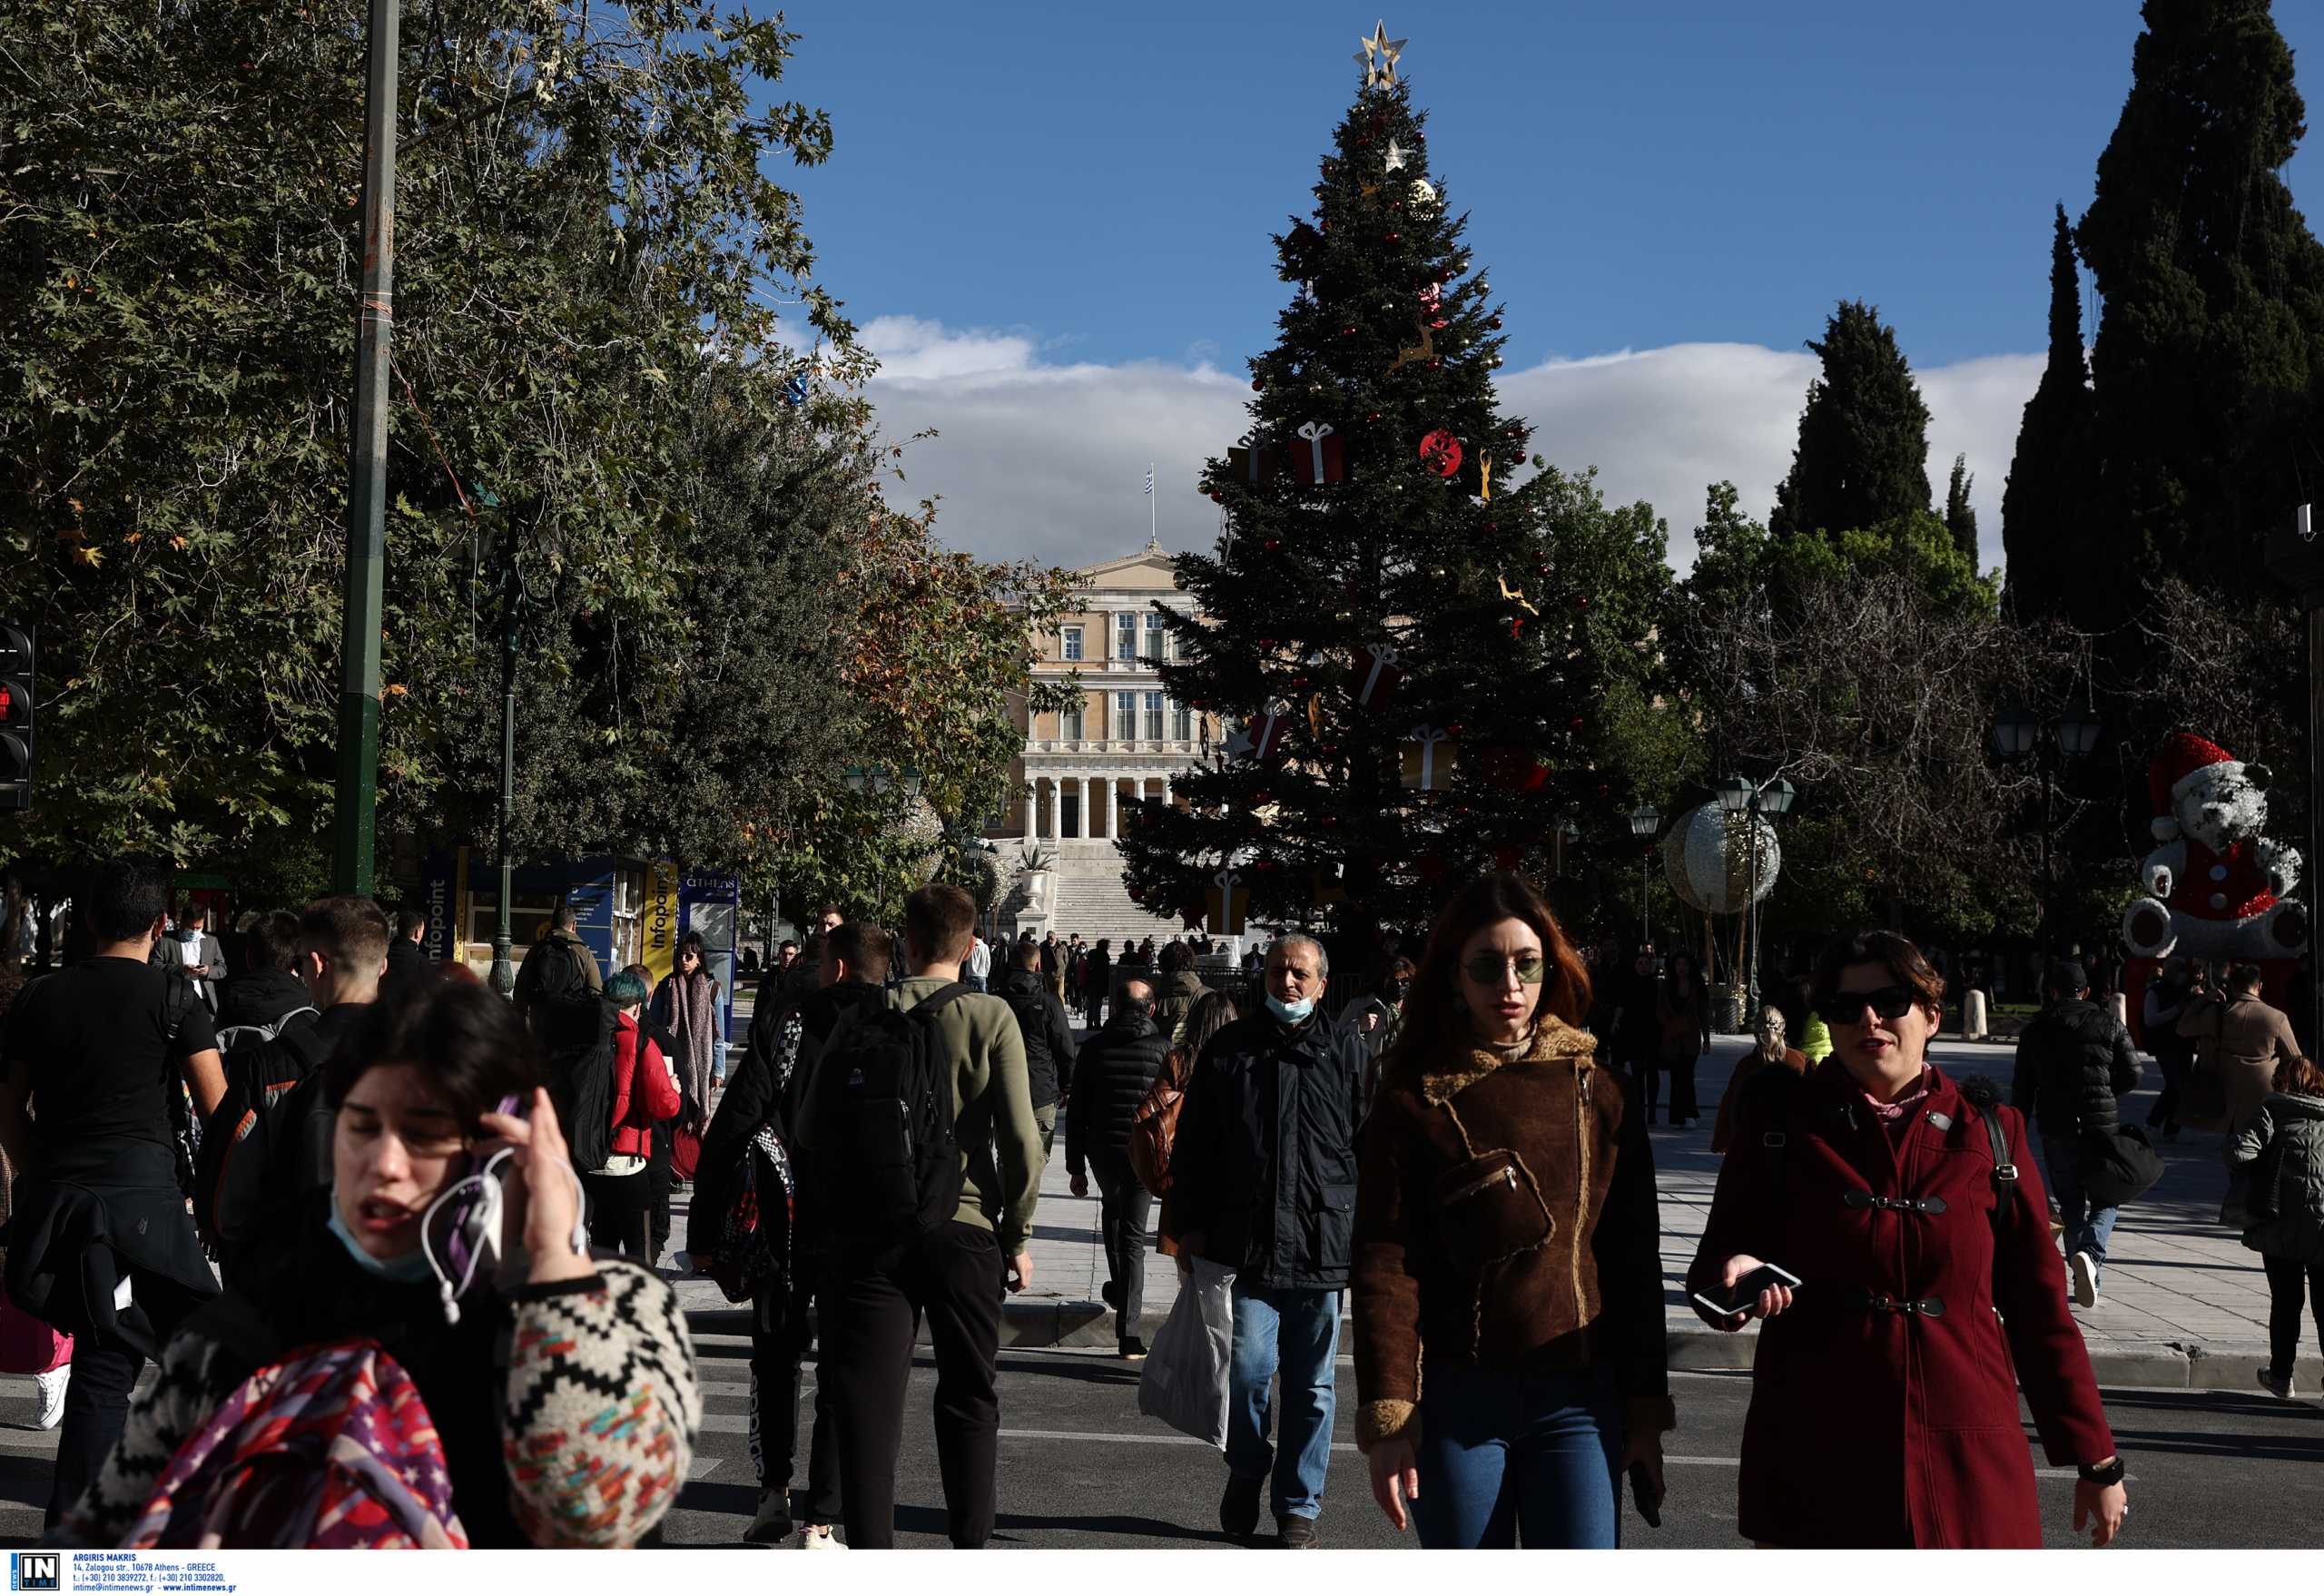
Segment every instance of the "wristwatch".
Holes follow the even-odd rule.
[[[2084,1482],[2102,1487],[2108,1487],[2120,1483],[2125,1476],[2125,1464],[2119,1454],[2105,1463],[2095,1465],[2081,1465],[2078,1470],[2079,1477]]]

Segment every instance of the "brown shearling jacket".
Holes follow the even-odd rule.
[[[1514,1373],[1612,1366],[1629,1433],[1659,1433],[1676,1426],[1669,1393],[1657,1202],[1645,1117],[1626,1078],[1596,1066],[1592,1036],[1547,1017],[1521,1059],[1457,1043],[1395,1059],[1384,1079],[1360,1145],[1352,1283],[1360,1445],[1418,1435],[1424,1365]]]

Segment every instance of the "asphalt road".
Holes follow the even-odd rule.
[[[1226,1473],[1217,1454],[1137,1414],[1134,1370],[1102,1353],[1060,1349],[1002,1353],[1001,1473],[996,1546],[1102,1549],[1223,1546],[1215,1512]],[[2125,1548],[2283,1548],[2324,1546],[2324,1520],[2311,1511],[2324,1480],[2324,1408],[2240,1391],[2107,1390],[2104,1398],[2131,1471],[2132,1516]],[[1748,1374],[1675,1374],[1681,1428],[1669,1439],[1669,1491],[1660,1530],[1649,1530],[1624,1505],[1624,1543],[1638,1548],[1739,1549],[1733,1525],[1738,1448],[1750,1387]],[[698,1447],[697,1478],[686,1487],[665,1532],[671,1544],[734,1545],[755,1506],[743,1424],[747,1388],[746,1351],[741,1340],[713,1336],[701,1348],[711,1419]],[[1320,1528],[1326,1548],[1411,1547],[1372,1503],[1353,1433],[1353,1369],[1343,1358],[1334,1453]],[[898,1544],[933,1548],[944,1544],[942,1502],[930,1425],[933,1369],[924,1352],[915,1364],[898,1492]],[[2073,1546],[2071,1477],[2049,1470],[2040,1481],[2047,1545]]]

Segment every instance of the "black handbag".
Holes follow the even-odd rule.
[[[2082,1141],[2082,1187],[2093,1206],[2116,1208],[2145,1193],[2159,1182],[2165,1169],[2162,1157],[2152,1145],[2142,1128],[2122,1124],[2110,1133],[2086,1129]]]

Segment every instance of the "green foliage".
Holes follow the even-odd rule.
[[[1778,537],[1870,527],[1931,506],[1926,468],[1928,411],[1891,329],[1881,322],[1876,309],[1861,301],[1842,301],[1829,320],[1824,339],[1807,342],[1823,360],[1822,374],[1809,385],[1791,471],[1777,488],[1769,527]]]
[[[2078,566],[2093,542],[2088,524],[2095,487],[2092,444],[2093,402],[2082,329],[2079,285],[2072,231],[2062,203],[2056,209],[2053,250],[2047,362],[2035,391],[2025,407],[2003,504],[2003,535],[2012,612],[2028,618],[2076,613],[2081,595],[2090,590]]]
[[[1608,507],[1592,477],[1546,468],[1518,486],[1529,429],[1498,410],[1490,371],[1499,364],[1501,312],[1461,240],[1464,225],[1443,176],[1428,170],[1423,119],[1403,85],[1364,90],[1341,124],[1315,190],[1315,211],[1276,239],[1281,277],[1303,286],[1279,317],[1280,340],[1253,361],[1252,440],[1286,458],[1310,448],[1296,429],[1324,422],[1345,450],[1346,481],[1303,487],[1287,472],[1254,482],[1216,458],[1207,473],[1230,529],[1215,552],[1181,557],[1179,577],[1211,624],[1175,626],[1180,658],[1162,670],[1172,695],[1235,724],[1279,706],[1288,723],[1282,754],[1180,778],[1183,808],[1141,805],[1121,846],[1130,882],[1149,907],[1187,905],[1222,860],[1238,864],[1260,920],[1334,920],[1349,931],[1423,918],[1446,885],[1498,855],[1541,861],[1551,827],[1571,814],[1596,835],[1618,828],[1634,773],[1617,765],[1658,690],[1656,635],[1668,617],[1664,528],[1648,507]],[[1447,790],[1422,793],[1403,786],[1399,765],[1420,725],[1445,728],[1462,746],[1460,773]],[[1384,710],[1360,706],[1361,651],[1377,644],[1398,649],[1405,680]],[[1460,440],[1463,466],[1449,479],[1423,458],[1423,439],[1440,431]]]
[[[2290,52],[2263,0],[2148,0],[2122,117],[2098,163],[2095,198],[2076,232],[2081,258],[2094,274],[2102,309],[2093,355],[2096,490],[2065,567],[2080,574],[2091,608],[2075,612],[2090,630],[2119,626],[2150,584],[2167,572],[2221,589],[2246,584],[2267,531],[2312,494],[2321,464],[2315,427],[2324,375],[2324,249],[2309,231],[2281,175],[2305,127]]]
[[[1976,513],[1970,498],[1974,478],[1967,471],[1965,454],[1956,455],[1949,481],[1944,524],[1956,548],[1974,568],[1979,555]]]

